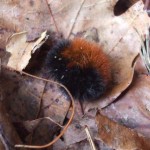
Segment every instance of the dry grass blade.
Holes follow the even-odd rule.
[[[146,35],[146,39],[144,43],[144,39],[141,35],[137,29],[135,29],[138,34],[140,37],[141,42],[142,46],[140,53],[141,59],[142,57],[143,63],[144,63],[146,68],[148,72],[149,75],[150,73],[150,51],[149,44],[150,40],[149,37],[150,39],[149,31],[148,29],[148,33]]]
[[[5,150],[9,150],[9,148],[5,139],[1,133],[0,136],[0,140],[3,144],[5,148]]]
[[[91,150],[96,150],[96,148],[91,136],[89,130],[88,126],[85,126],[85,131],[87,135],[87,138],[90,144],[91,148]]]

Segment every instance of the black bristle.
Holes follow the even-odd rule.
[[[59,42],[48,52],[48,53],[46,61],[46,65],[48,72],[52,78],[66,86],[73,96],[73,97],[81,100],[83,99],[88,100],[92,100],[97,99],[105,92],[106,88],[105,82],[104,81],[102,77],[96,69],[92,67],[88,66],[86,68],[82,68],[79,66],[74,66],[70,68],[66,67],[68,66],[66,65],[72,61],[68,59],[70,58],[64,58],[61,54],[61,53],[64,49],[69,47],[71,43],[69,40],[63,40]]]

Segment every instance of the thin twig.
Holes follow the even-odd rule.
[[[0,135],[0,141],[3,143],[5,150],[9,150],[9,148],[7,144],[7,143],[1,133]]]
[[[80,12],[85,1],[86,0],[83,0],[81,4],[79,9],[75,18],[72,26],[69,33],[68,38],[69,39],[74,28],[75,24]]]
[[[47,117],[41,117],[43,118],[39,118],[31,121],[40,121],[45,119],[49,120],[60,127],[60,128],[64,128],[65,127],[61,125],[52,119],[53,118]],[[24,123],[28,122],[30,121],[24,121]]]
[[[55,19],[51,10],[51,9],[50,5],[49,5],[47,0],[45,0],[48,7],[49,11],[54,23],[57,33],[59,33],[59,32]]]
[[[46,82],[43,89],[40,99],[40,102],[39,107],[40,105],[36,118],[40,117],[39,116],[41,111],[43,99],[44,91],[45,93],[46,87],[48,82]]]
[[[86,124],[85,129],[85,131],[87,135],[87,138],[90,144],[91,148],[91,150],[96,150],[96,148],[91,136],[89,130],[88,126]]]
[[[71,94],[65,86],[61,84],[51,80],[46,79],[32,75],[27,73],[23,71],[17,71],[12,68],[7,66],[2,65],[0,65],[6,69],[13,70],[11,71],[20,72],[18,73],[23,74],[33,78],[48,82],[57,84],[58,85],[62,87],[68,94],[71,100],[71,103],[72,113],[69,120],[66,125],[61,132],[57,137],[47,144],[38,146],[39,145],[26,145],[16,144],[15,147],[20,148],[18,147],[23,148],[27,148],[38,149],[50,147],[52,145],[58,140],[59,140],[62,135],[64,134],[71,123],[73,119],[75,111],[75,107],[74,100]]]
[[[140,38],[140,40],[142,47],[140,53],[140,55],[144,64],[145,64],[145,66],[149,74],[150,74],[150,58],[149,43],[150,39],[149,38],[149,31],[146,35],[146,46],[144,43],[144,38],[140,35],[142,35],[135,27],[135,30]]]

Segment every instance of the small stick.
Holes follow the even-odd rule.
[[[5,66],[1,64],[1,67],[5,67],[3,68],[7,69],[17,72],[21,74],[26,75],[30,77],[44,81],[51,83],[54,83],[60,86],[65,89],[65,90],[68,94],[70,98],[71,102],[71,106],[70,107],[72,108],[72,112],[69,120],[65,126],[63,128],[60,134],[56,137],[50,142],[44,145],[28,145],[16,144],[15,147],[18,148],[27,148],[38,149],[50,147],[52,145],[62,137],[71,123],[74,117],[75,109],[74,99],[73,98],[71,94],[65,86],[61,84],[51,80],[46,79],[36,76],[30,74],[23,71],[18,71],[13,69],[13,68],[6,66]]]
[[[0,135],[0,139],[3,144],[5,148],[5,150],[9,150],[9,148],[6,141],[2,135],[1,133]]]
[[[87,138],[90,144],[91,148],[91,150],[96,150],[96,148],[94,143],[90,134],[89,129],[87,125],[85,125],[85,131],[87,135]]]
[[[59,33],[59,31],[54,17],[52,13],[52,11],[50,5],[49,5],[47,0],[46,1],[46,3],[48,7],[49,11],[49,13],[50,13],[53,20],[54,25],[56,29],[57,33]]]

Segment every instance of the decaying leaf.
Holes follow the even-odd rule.
[[[11,57],[9,59],[7,66],[12,68],[18,71],[22,71],[27,65],[30,59],[32,54],[45,42],[48,37],[45,30],[45,32],[42,33],[40,38],[33,42],[27,42],[27,33],[25,32],[17,33],[11,36],[8,41],[6,48],[7,52],[9,52],[11,53]]]
[[[110,146],[111,148],[119,150],[128,150],[137,149],[146,150],[150,148],[150,139],[144,137],[139,135],[134,131],[130,129],[116,123],[112,121],[105,116],[104,116],[98,112],[96,116],[96,119],[98,127],[99,136],[102,141],[106,144]]]
[[[143,62],[141,57],[138,57],[136,62],[135,69],[136,74],[148,74],[147,70],[145,66],[144,62]]]
[[[46,85],[46,82],[38,79],[30,78],[32,77],[22,76],[12,71],[7,71],[4,69],[5,70],[2,74],[2,81],[1,83],[3,87],[4,97],[8,99],[9,101],[10,102],[6,101],[6,106],[9,107],[10,114],[15,114],[14,117],[12,115],[12,118],[18,118],[20,120],[28,120],[35,119],[39,111],[39,116],[41,117],[48,116],[53,118],[57,123],[58,120],[58,123],[62,124],[67,113],[70,105],[70,100],[65,91],[60,89],[60,87],[54,83],[47,83]],[[39,110],[40,108],[41,106],[41,110]]]
[[[150,101],[149,103],[150,95],[149,91],[150,87],[150,77],[145,75],[138,75],[140,76],[136,76],[132,84],[127,93],[124,94],[118,101],[113,104],[112,104],[103,110],[103,113],[108,116],[108,117],[129,127],[134,129],[145,136],[150,138],[149,126],[150,126],[149,118],[150,112]]]
[[[10,36],[14,33],[19,32],[26,31],[28,32],[27,36],[28,41],[33,41],[33,40],[38,38],[43,31],[47,30],[56,31],[55,28],[52,17],[52,15],[49,11],[46,1],[42,1],[30,0],[29,1],[19,0],[12,1],[8,0],[2,0],[0,3],[1,8],[0,11],[0,48],[1,48],[5,49],[6,45],[6,42],[9,36]]]
[[[49,131],[53,128],[52,132],[56,134],[60,129],[60,128],[57,124],[63,125],[63,124],[71,102],[69,97],[65,91],[55,83],[46,83],[46,81],[44,81],[37,79],[32,78],[25,75],[23,76],[17,73],[3,68],[2,70],[1,77],[2,77],[1,84],[3,87],[2,91],[4,98],[8,99],[4,102],[10,115],[13,122],[20,122],[28,120],[28,126],[26,121],[26,129],[33,137],[33,143],[31,144],[44,144],[53,139],[54,135],[51,135]],[[45,136],[45,138],[39,142],[35,140],[41,136],[41,137]],[[40,119],[36,121],[33,121],[38,118],[43,118],[42,120]],[[51,119],[45,119],[42,117],[48,117]],[[33,130],[28,130],[31,128]],[[19,141],[18,144],[20,144]]]
[[[41,87],[36,86],[36,88],[35,90],[34,87],[34,82],[33,85],[31,80],[29,80],[29,81],[25,79],[25,76],[22,77],[20,74],[18,74],[15,72],[5,69],[3,69],[1,75],[1,84],[3,88],[2,89],[4,98],[6,98],[4,102],[6,105],[7,110],[10,115],[12,120],[17,121],[22,121],[35,119],[39,110],[40,106],[40,97],[44,88],[45,87],[38,85]],[[40,84],[39,81],[38,83]],[[34,90],[33,92],[33,88]],[[31,93],[30,91],[31,89]]]
[[[14,145],[21,142],[22,144],[21,140],[16,132],[16,131],[11,122],[11,120],[8,116],[8,115],[2,102],[1,100],[0,105],[0,149],[3,150],[7,150],[9,149],[14,150]]]
[[[141,46],[139,38],[133,27],[135,27],[143,33],[145,33],[147,29],[149,23],[149,19],[147,15],[143,10],[144,5],[141,0],[134,6],[130,8],[130,10],[123,15],[116,18],[113,13],[113,8],[116,3],[116,0],[110,1],[103,1],[97,2],[96,0],[91,2],[87,0],[88,1],[84,0],[78,3],[74,1],[65,1],[63,8],[62,5],[63,1],[57,2],[55,1],[49,2],[52,13],[57,25],[58,29],[63,32],[63,36],[73,38],[72,34],[74,35],[78,33],[82,32],[94,27],[96,29],[99,36],[99,43],[110,58],[113,81],[112,85],[109,91],[96,102],[88,103],[84,103],[85,110],[87,111],[92,108],[97,107],[101,108],[105,107],[117,98],[130,84],[132,80],[134,72],[134,67],[133,63],[135,59],[139,52]],[[16,69],[21,69],[25,66],[23,61],[19,63],[21,67],[16,66]],[[68,23],[71,19],[73,23]],[[13,63],[18,60],[15,59]],[[80,21],[80,24],[77,23]]]
[[[84,107],[85,111],[87,111],[92,108],[97,107],[101,108],[105,107],[116,99],[131,83],[133,78],[134,70],[134,63],[135,59],[140,51],[141,46],[140,39],[139,35],[136,32],[134,28],[136,27],[140,32],[141,33],[146,33],[148,28],[149,21],[150,21],[146,13],[143,11],[142,2],[138,2],[137,4],[130,8],[130,11],[126,12],[127,13],[123,15],[118,17],[114,17],[113,14],[112,10],[108,8],[113,8],[113,4],[108,2],[106,2],[101,6],[94,6],[98,9],[97,11],[107,12],[106,13],[108,16],[106,18],[102,17],[105,15],[100,12],[99,13],[99,19],[104,23],[99,25],[97,20],[89,24],[84,26],[84,28],[91,26],[91,24],[95,23],[98,27],[97,30],[99,36],[100,42],[100,46],[101,44],[104,49],[105,53],[107,53],[110,58],[111,64],[112,75],[113,77],[112,85],[107,93],[98,100],[94,102],[84,102]],[[78,25],[77,30],[81,30]],[[103,7],[100,10],[99,7]],[[87,11],[85,7],[84,9]]]
[[[91,114],[92,113],[89,113],[87,114],[83,117],[78,120],[74,120],[74,122],[72,122],[72,123],[69,127],[65,134],[64,133],[64,138],[66,145],[72,145],[72,144],[81,142],[87,139],[88,138],[85,130],[85,126],[87,126],[89,128],[91,136],[95,139],[96,136],[97,138],[97,130],[98,132],[97,127],[95,121],[95,113]]]
[[[8,66],[17,70],[21,71],[27,66],[32,55],[38,47],[35,46],[41,46],[47,38],[45,31],[42,37],[36,40],[40,33],[48,29],[52,31],[56,30],[63,34],[65,38],[71,39],[81,34],[91,30],[96,31],[97,36],[94,40],[101,46],[110,59],[113,79],[110,89],[105,95],[98,100],[93,102],[83,102],[83,107],[86,113],[93,108],[103,108],[110,104],[121,95],[121,93],[127,89],[133,80],[135,59],[139,52],[141,47],[140,39],[134,28],[141,31],[139,33],[146,34],[150,21],[147,15],[143,10],[144,5],[140,0],[125,13],[118,17],[114,16],[113,10],[117,0],[103,0],[99,1],[95,0],[85,0],[79,1],[73,0],[49,1],[37,1],[33,0],[24,2],[25,1],[10,1],[6,3],[4,1],[0,2],[2,12],[0,18],[1,20],[0,25],[2,28],[0,31],[1,36],[0,39],[0,48],[4,48],[6,44],[6,40],[12,33],[25,30],[28,31],[28,36],[26,39],[26,33],[19,33],[12,36],[8,42],[7,49],[12,55],[8,63]],[[25,141],[32,142],[30,144],[44,144],[53,139],[60,129],[59,127],[67,120],[65,120],[70,104],[70,99],[68,99],[67,94],[55,84],[48,83],[43,81],[22,75],[17,74],[8,70],[2,69],[2,83],[6,106],[13,122],[17,122],[22,123],[28,134],[24,139]],[[143,149],[150,148],[150,144],[147,143],[147,139],[137,135],[137,133],[119,125],[99,114],[97,114],[97,120],[99,123],[99,134],[104,143],[113,149],[128,149],[139,148]],[[74,121],[70,126],[63,138],[65,140],[59,139],[59,141],[64,149],[86,149],[90,148],[84,129],[85,124],[88,126],[94,139],[97,144],[97,148],[101,148],[97,142],[97,129],[95,123],[95,117],[86,114],[82,119],[76,117]],[[131,92],[128,98],[128,105],[121,105],[120,112],[125,108],[124,115],[126,110],[131,116],[126,117],[131,117],[129,126],[134,128],[145,135],[149,137],[149,128],[145,128],[149,125],[148,117],[149,105],[146,96],[142,102],[135,103],[136,96],[133,99]],[[136,86],[144,93],[142,89],[144,84],[147,92],[148,88],[149,79],[140,79],[140,82],[136,81],[137,82]],[[113,119],[118,121],[118,118],[113,117],[113,104],[102,112],[107,114],[107,110],[111,114]],[[135,118],[139,121],[143,121],[147,122],[141,127],[141,132],[140,130],[135,122]],[[50,125],[55,130],[52,134],[52,136],[47,133],[51,131]],[[141,96],[137,90],[133,90],[135,95]],[[130,103],[133,114],[127,109]],[[49,122],[43,118],[48,117],[52,119],[49,124]],[[134,102],[130,102],[132,98]],[[145,112],[145,104],[147,110]],[[119,112],[115,112],[118,116]],[[39,141],[41,137],[43,140]],[[123,124],[128,125],[128,123]]]
[[[32,143],[32,145],[41,145],[46,144],[53,140],[58,133],[60,132],[61,128],[56,123],[51,121],[51,120],[44,118],[43,119],[39,119],[31,121],[28,121],[24,122],[25,127],[29,132],[28,136],[26,138],[26,142],[28,143]],[[19,144],[21,143],[16,143]],[[31,129],[32,127],[32,131]]]

